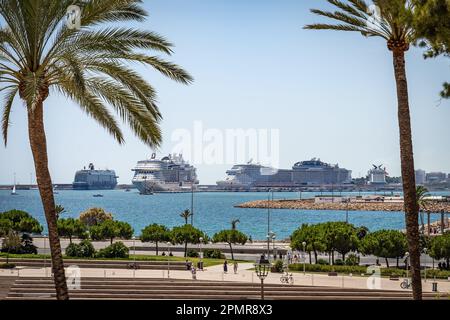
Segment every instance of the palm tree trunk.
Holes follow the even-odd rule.
[[[158,241],[155,242],[156,250],[156,256],[158,256],[158,252],[159,254],[158,249]]]
[[[234,259],[234,255],[232,247],[232,245],[233,244],[229,243],[230,250],[232,258],[233,261]]]
[[[397,88],[398,108],[398,115],[400,139],[401,167],[402,173],[406,229],[410,258],[412,278],[413,296],[414,300],[422,300],[422,289],[420,263],[419,232],[418,219],[419,208],[417,202],[412,139],[410,114],[408,92],[405,63],[405,51],[398,49],[393,49],[393,56],[395,75]]]
[[[34,160],[37,181],[48,227],[49,241],[50,246],[52,263],[54,274],[54,280],[56,292],[56,296],[58,300],[68,300],[69,297],[60,242],[58,234],[55,205],[52,182],[48,167],[48,162],[46,140],[43,118],[43,103],[39,102],[33,110],[28,106],[28,127],[30,144]]]
[[[389,262],[388,258],[385,258],[385,260],[387,268],[390,268],[389,263]]]

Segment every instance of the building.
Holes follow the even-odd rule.
[[[445,182],[447,178],[447,174],[442,172],[432,172],[426,174],[426,182],[431,184],[436,183],[440,183]]]
[[[415,171],[415,176],[416,184],[421,185],[425,184],[426,180],[426,172],[423,170],[420,169]]]

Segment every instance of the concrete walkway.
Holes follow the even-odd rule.
[[[375,283],[374,289],[385,290],[408,291],[400,289],[400,283],[403,279],[399,281],[393,281],[386,278],[382,278],[376,279],[374,283],[368,277],[354,276],[343,276],[331,277],[326,274],[313,274],[293,273],[294,281],[294,285],[309,286],[317,286],[341,288],[370,289],[367,284]],[[96,269],[80,268],[80,277],[97,278],[155,278],[192,279],[192,275],[190,271],[163,270],[135,270],[113,269]],[[232,264],[229,264],[228,273],[224,274],[222,265],[209,267],[203,271],[197,271],[197,280],[222,281],[258,283],[260,282],[254,271],[248,269],[253,268],[253,264],[247,263],[239,264],[238,273],[234,275]],[[51,272],[50,268],[38,268],[34,269],[28,268],[20,268],[12,270],[0,270],[0,276],[31,277],[51,277]],[[442,280],[437,280],[438,286],[438,290],[441,294],[450,295],[450,281]],[[273,284],[280,284],[280,274],[270,272],[264,283]],[[423,292],[432,292],[432,280],[423,281]],[[67,273],[70,278],[71,270],[67,268]]]

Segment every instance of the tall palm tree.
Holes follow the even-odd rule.
[[[125,141],[117,121],[107,107],[109,105],[143,142],[152,147],[157,147],[162,140],[159,125],[161,115],[155,102],[156,96],[155,90],[135,71],[126,65],[129,61],[152,67],[166,76],[183,84],[188,84],[193,80],[189,74],[176,65],[149,54],[150,50],[170,55],[172,51],[172,44],[156,33],[137,29],[120,27],[119,22],[143,22],[147,15],[140,0],[0,0],[0,14],[5,25],[0,27],[0,89],[5,97],[2,122],[3,136],[6,146],[10,114],[15,98],[18,94],[27,109],[29,138],[35,166],[37,181],[47,221],[57,299],[69,299],[58,233],[52,182],[48,167],[47,146],[44,124],[44,103],[50,93],[58,93],[75,102],[111,134],[121,144]],[[81,28],[75,28],[65,19],[68,6],[76,5],[81,11]]]
[[[347,31],[358,32],[367,37],[380,37],[387,41],[387,47],[392,53],[397,90],[398,106],[398,116],[400,136],[400,143],[401,163],[405,208],[405,216],[412,273],[413,297],[418,300],[422,298],[422,290],[420,270],[420,257],[418,217],[419,207],[417,203],[413,151],[407,81],[405,65],[405,54],[409,49],[410,44],[416,40],[412,21],[414,6],[410,0],[373,0],[372,6],[363,0],[350,0],[346,1],[332,0],[326,0],[339,10],[333,12],[311,9],[312,13],[338,21],[336,24],[329,24],[319,23],[305,26],[305,29]]]
[[[418,186],[416,187],[417,201],[417,205],[419,206],[420,214],[420,218],[422,227],[422,231],[423,235],[425,231],[425,226],[423,214],[425,209],[427,209],[426,201],[426,197],[429,196],[429,191],[426,187],[422,186]]]
[[[192,216],[192,212],[191,214],[190,210],[187,209],[183,211],[180,215],[180,217],[182,217],[185,221],[185,225],[189,224],[188,223],[188,218]]]

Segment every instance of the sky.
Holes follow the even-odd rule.
[[[307,0],[153,0],[144,2],[150,18],[138,27],[159,33],[175,44],[174,55],[166,58],[179,64],[193,75],[195,82],[189,86],[183,86],[168,79],[147,67],[135,67],[158,90],[158,102],[164,118],[161,124],[164,142],[157,152],[160,157],[172,151],[177,142],[172,139],[175,132],[193,133],[196,122],[212,132],[221,133],[235,129],[279,132],[278,167],[289,168],[296,162],[317,157],[353,171],[353,177],[364,176],[373,164],[384,164],[391,176],[400,176],[400,167],[396,93],[391,54],[382,39],[366,38],[356,33],[303,30],[303,25],[324,20],[309,13],[309,8],[329,8],[325,1]],[[131,183],[133,167],[137,161],[149,158],[154,151],[138,140],[127,127],[123,125],[126,143],[120,147],[108,134],[73,103],[53,93],[45,103],[45,122],[48,142],[49,164],[54,184],[71,183],[76,171],[93,162],[97,168],[107,168],[116,170],[120,183]],[[421,50],[413,48],[407,54],[407,63],[416,168],[432,171],[450,172],[450,150],[448,143],[450,132],[450,102],[438,99],[442,83],[448,80],[449,60],[442,58],[424,61]],[[34,182],[34,167],[28,140],[25,109],[20,100],[16,98],[12,113],[8,147],[0,146],[0,184],[11,184],[15,172],[19,183]],[[201,184],[213,184],[224,177],[231,164],[227,162],[212,164],[192,159],[196,166]]]

